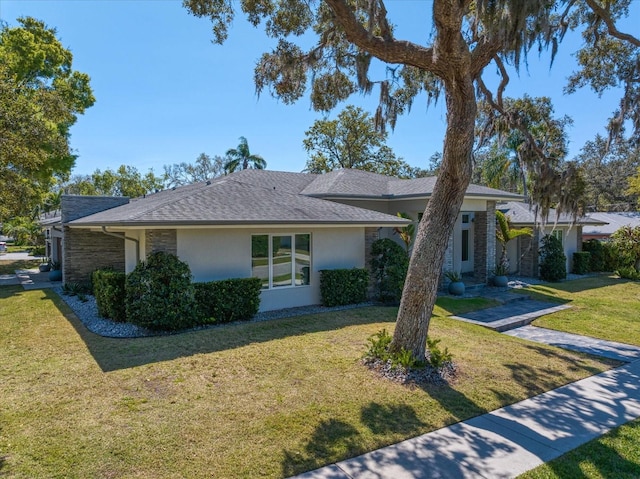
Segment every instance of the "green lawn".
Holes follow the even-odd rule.
[[[535,297],[570,303],[571,309],[537,319],[533,324],[537,326],[631,344],[640,345],[640,283],[604,276],[601,276],[563,283],[542,285],[532,288]],[[640,419],[613,430],[608,434],[570,452],[521,476],[527,479],[578,478],[640,478]]]
[[[610,433],[568,453],[555,460],[541,466],[520,476],[520,479],[604,478],[627,479],[637,479],[640,475],[640,420],[635,420],[610,432]]]
[[[563,283],[535,286],[524,291],[537,298],[563,302],[572,305],[571,309],[537,319],[532,325],[630,344],[640,345],[640,283],[606,276],[598,276]]]
[[[0,256],[0,274],[14,274],[15,270],[22,269],[28,269],[37,268],[41,264],[41,260],[3,260]]]
[[[257,323],[248,323],[162,337],[131,339],[107,339],[88,332],[54,293],[42,290],[24,291],[18,287],[2,287],[0,297],[0,475],[8,477],[112,478],[117,477],[156,478],[189,477],[244,478],[289,476],[368,451],[463,420],[608,369],[617,363],[524,341],[441,316],[489,304],[478,300],[441,300],[429,332],[452,351],[462,374],[454,384],[437,387],[408,387],[377,378],[359,363],[368,337],[383,328],[393,331],[396,308],[372,307]]]

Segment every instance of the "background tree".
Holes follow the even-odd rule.
[[[631,0],[618,0],[614,2],[594,0],[587,0],[583,2],[567,3],[574,8],[567,8],[561,20],[566,28],[581,29],[585,45],[575,54],[580,68],[570,76],[565,92],[570,94],[584,87],[589,87],[599,95],[615,86],[622,92],[618,107],[613,112],[607,126],[609,131],[609,142],[623,140],[627,133],[627,139],[636,145],[640,139],[640,39],[617,28],[616,21],[628,16]],[[632,128],[626,129],[625,124]]]
[[[245,137],[240,137],[240,141],[238,147],[227,150],[226,155],[227,159],[223,169],[228,173],[232,173],[237,170],[240,169],[244,170],[249,168],[258,169],[265,169],[267,163],[261,156],[250,152],[247,140]]]
[[[310,155],[305,171],[312,173],[323,173],[343,168],[359,169],[376,173],[403,178],[410,178],[416,176],[413,168],[401,159],[396,157],[392,149],[385,144],[387,136],[385,131],[376,130],[374,120],[369,114],[359,107],[349,105],[333,120],[324,119],[315,121],[311,128],[306,131],[303,146]]]
[[[208,180],[218,177],[224,174],[224,159],[219,156],[211,157],[205,153],[201,153],[193,164],[184,162],[171,165],[163,165],[164,171],[163,179],[166,186],[170,188]]]
[[[254,75],[258,93],[267,89],[286,104],[294,102],[303,96],[309,86],[312,106],[317,111],[328,111],[357,91],[369,94],[378,84],[380,103],[374,118],[377,127],[395,126],[397,117],[409,109],[418,94],[426,92],[428,101],[435,101],[443,94],[448,112],[440,172],[423,218],[418,227],[391,348],[396,351],[404,348],[420,361],[425,357],[426,339],[448,240],[453,230],[471,175],[478,91],[498,115],[505,115],[503,94],[508,82],[507,63],[517,68],[531,47],[543,48],[552,44],[552,55],[568,27],[561,19],[583,3],[545,2],[539,1],[517,2],[506,1],[432,0],[432,17],[425,22],[433,27],[428,44],[422,45],[396,38],[383,0],[327,0],[321,1],[291,0],[283,1],[242,2],[242,10],[255,26],[264,22],[266,34],[277,40],[277,46],[258,61]],[[183,0],[191,14],[212,19],[215,42],[222,43],[226,38],[238,5],[230,0]],[[624,14],[626,1],[607,3],[609,10],[591,8],[595,17],[583,20],[590,26],[603,19],[611,20],[613,14]],[[501,77],[496,92],[490,92],[482,78],[483,71],[492,61]],[[393,67],[384,69],[388,77],[375,81],[368,77],[374,58]],[[551,162],[529,137],[529,143],[539,157],[541,174],[552,174],[553,169],[543,166]],[[293,40],[311,30],[317,37],[317,42],[305,50]],[[517,114],[509,116],[511,124],[526,136],[530,134]],[[568,168],[559,179],[570,179],[573,171]],[[573,205],[561,200],[558,204],[561,210]],[[308,34],[301,43],[308,47]]]
[[[146,194],[154,192],[163,188],[163,182],[161,178],[155,176],[152,170],[143,175],[134,167],[126,165],[122,165],[115,171],[107,168],[104,172],[98,169],[91,175],[77,175],[73,177],[71,181],[62,186],[63,191],[68,194],[95,195],[120,196],[127,196],[133,198],[142,196]]]
[[[622,258],[622,264],[631,264],[637,272],[640,272],[640,226],[632,227],[627,225],[620,228],[611,235],[611,239],[614,246]]]
[[[634,178],[640,165],[640,150],[630,142],[622,139],[612,144],[606,139],[599,135],[594,140],[586,143],[576,159],[584,171],[584,175],[586,188],[585,193],[587,209],[591,211],[629,211],[634,209],[640,193],[640,183],[634,186]]]
[[[526,197],[530,196],[529,185],[540,177],[536,171],[541,153],[549,160],[545,164],[555,170],[561,168],[567,154],[567,136],[565,130],[573,121],[568,117],[554,118],[554,109],[550,98],[546,97],[533,98],[526,95],[520,99],[505,98],[503,102],[503,115],[496,116],[492,106],[485,102],[481,103],[477,123],[478,137],[476,155],[476,169],[480,170],[479,176],[483,183],[491,187],[521,193]],[[520,129],[513,129],[511,119],[514,115],[518,117],[519,124],[526,129],[526,134]]]
[[[75,161],[69,143],[69,132],[77,117],[95,102],[89,83],[89,76],[72,69],[72,54],[56,39],[56,30],[33,18],[19,18],[20,27],[9,27],[4,23],[0,28],[0,122],[0,221],[15,216],[27,216],[42,201],[42,197],[49,189],[56,175],[64,177],[70,173]]]

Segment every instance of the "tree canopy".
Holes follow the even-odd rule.
[[[18,19],[20,26],[10,27],[5,24],[0,27],[0,114],[0,220],[31,213],[40,202],[52,183],[54,176],[64,177],[70,173],[76,159],[69,144],[70,129],[80,115],[95,102],[88,75],[72,70],[72,52],[64,48],[56,36],[56,30],[33,18],[27,17]]]
[[[506,112],[503,98],[509,79],[506,64],[518,68],[530,50],[550,48],[552,58],[568,28],[599,30],[594,39],[613,37],[629,43],[636,39],[615,29],[615,20],[628,13],[629,0],[601,3],[596,0],[550,2],[546,1],[470,0],[433,0],[430,19],[420,3],[420,15],[425,15],[424,45],[397,38],[383,0],[268,0],[235,2],[231,0],[184,0],[184,4],[192,14],[210,19],[213,23],[214,42],[223,43],[238,8],[254,26],[263,25],[266,35],[277,40],[277,46],[258,60],[254,75],[257,92],[268,91],[286,104],[295,102],[309,91],[312,107],[322,113],[330,110],[356,92],[371,93],[376,87],[380,101],[374,117],[378,128],[394,127],[398,116],[407,111],[419,94],[426,94],[427,104],[445,96],[447,121],[439,174],[422,220],[418,227],[391,348],[396,351],[407,350],[419,361],[425,357],[426,339],[446,249],[471,176],[478,97],[482,98],[493,110],[495,118],[508,118],[511,127],[520,131],[538,157],[539,173],[551,176],[553,160],[538,148],[521,115]],[[499,76],[497,89],[491,91],[482,77],[490,63]],[[369,69],[375,60],[387,65],[385,78],[374,78],[370,76],[381,69]],[[559,203],[561,210],[572,205]]]
[[[215,178],[224,174],[224,168],[225,160],[219,156],[212,157],[202,152],[195,161],[195,163],[191,163],[183,162],[171,165],[163,165],[164,171],[163,179],[167,187],[174,187],[204,181]]]
[[[161,178],[155,176],[152,170],[143,175],[134,167],[126,165],[121,165],[117,170],[107,169],[104,171],[97,169],[90,175],[77,175],[68,182],[62,185],[62,190],[68,194],[91,195],[124,196],[135,198],[163,189],[163,182]]]
[[[306,171],[313,173],[323,173],[342,168],[353,168],[401,178],[410,178],[419,174],[420,169],[415,169],[394,154],[391,148],[386,145],[387,133],[376,130],[373,118],[361,108],[348,105],[334,120],[324,119],[316,120],[310,129],[306,131],[303,143],[305,150],[311,155],[306,165]]]

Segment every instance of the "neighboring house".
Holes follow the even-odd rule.
[[[370,244],[380,237],[391,237],[399,241],[392,228],[407,225],[408,221],[397,217],[396,212],[406,212],[418,221],[434,188],[435,178],[403,180],[357,170],[341,170],[320,175],[259,170],[243,170],[221,178],[163,191],[136,199],[109,197],[63,196],[59,223],[49,225],[48,230],[61,230],[63,282],[84,282],[95,268],[109,266],[129,272],[152,251],[160,250],[173,253],[189,264],[195,281],[201,282],[236,277],[260,277],[263,282],[260,310],[269,310],[320,303],[320,271],[324,269],[368,267]],[[453,269],[473,275],[477,281],[486,281],[493,264],[495,249],[495,205],[497,201],[518,200],[520,196],[471,184],[468,190],[445,257],[445,270]]]
[[[536,218],[535,213],[528,204],[516,202],[508,202],[497,206],[510,220],[512,226],[517,228],[528,227],[533,230],[533,236],[521,236],[507,243],[508,258],[510,266],[510,274],[517,274],[527,277],[539,277],[538,249],[543,235],[550,234],[555,236],[561,241],[567,261],[566,267],[568,272],[572,271],[573,263],[573,253],[582,250],[583,234],[583,228],[587,227],[602,226],[603,222],[593,219],[593,215],[579,218],[574,222],[570,215],[563,214],[558,216],[555,210],[550,210],[547,223],[543,229],[540,225],[540,217]],[[499,243],[496,248],[496,263],[501,256],[502,250]]]
[[[604,224],[587,226],[583,227],[583,240],[586,241],[591,239],[606,240],[616,231],[623,226],[628,226],[635,227],[640,226],[640,213],[636,212],[621,212],[615,213],[595,212],[589,214],[590,218],[600,221]]]

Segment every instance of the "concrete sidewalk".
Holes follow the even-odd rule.
[[[640,361],[634,361],[616,369],[593,376],[475,418],[375,451],[297,476],[300,479],[357,479],[480,478],[512,478],[553,459],[623,424],[640,417]]]

